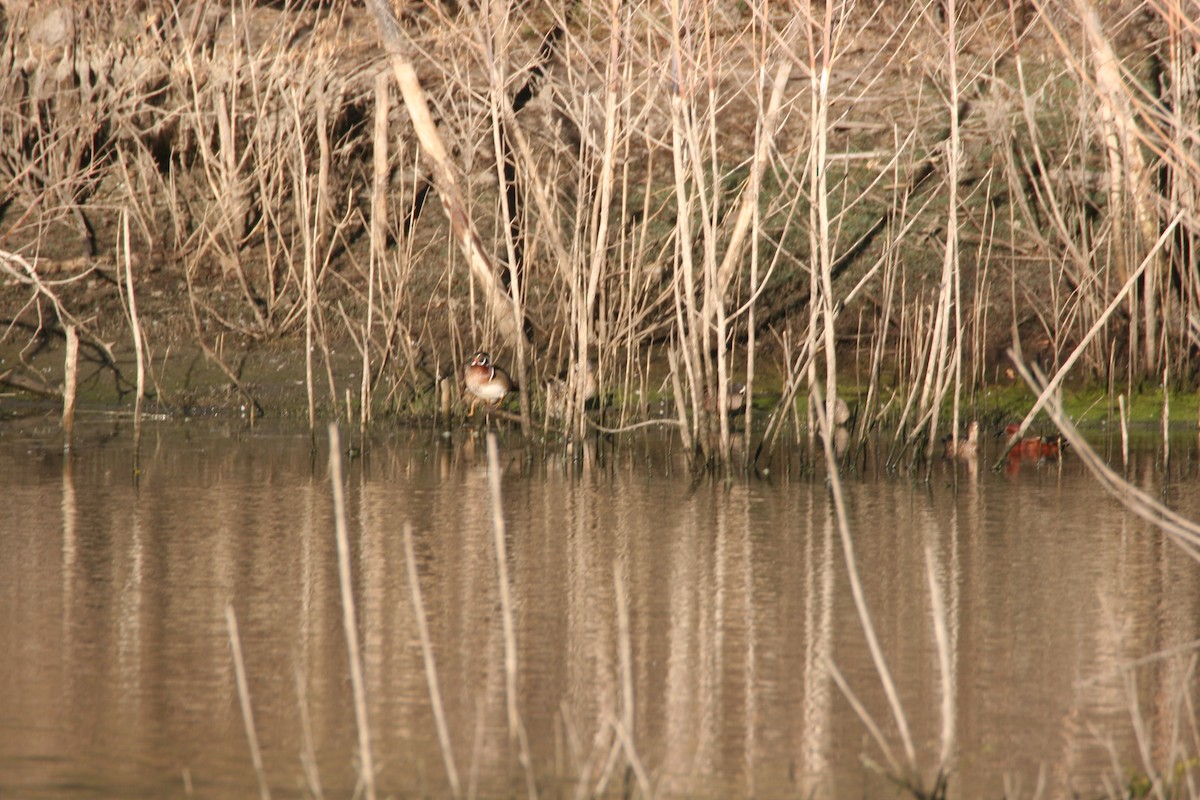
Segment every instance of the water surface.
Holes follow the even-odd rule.
[[[356,784],[357,741],[339,582],[325,438],[233,423],[164,423],[145,426],[137,459],[126,422],[83,422],[73,454],[64,457],[55,421],[0,424],[0,482],[6,507],[0,537],[0,795],[32,798],[117,797],[249,797],[258,793],[236,685],[225,607],[237,613],[255,726],[273,795],[351,797]],[[779,468],[770,480],[693,481],[677,457],[651,439],[575,463],[524,448],[515,434],[501,436],[503,503],[518,659],[516,706],[528,737],[534,779],[543,796],[572,796],[578,783],[615,796],[637,781],[618,732],[633,720],[626,741],[657,793],[709,797],[894,797],[894,790],[863,764],[884,758],[830,674],[838,669],[900,755],[903,749],[856,611],[825,479]],[[1094,795],[1142,765],[1130,722],[1131,707],[1147,718],[1152,752],[1166,754],[1179,687],[1195,690],[1185,654],[1130,667],[1138,660],[1200,637],[1200,575],[1194,562],[1110,498],[1070,457],[1060,466],[1027,464],[1005,473],[939,463],[928,482],[909,475],[849,474],[843,487],[865,597],[922,765],[929,771],[941,746],[944,707],[953,713],[953,797],[1029,796],[1040,778],[1051,796]],[[406,571],[402,524],[409,520],[453,756],[465,793],[491,797],[529,794],[507,716],[504,635],[483,441],[459,431],[380,434],[345,470],[355,603],[363,653],[370,732],[381,796],[449,795]],[[1193,519],[1200,517],[1193,440],[1179,440],[1167,475],[1153,451],[1136,452],[1129,477]],[[931,606],[930,573],[944,604],[952,680],[942,686]],[[618,590],[628,605],[631,709],[622,682]]]

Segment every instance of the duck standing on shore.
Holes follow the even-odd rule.
[[[507,395],[516,388],[511,379],[505,371],[493,364],[490,354],[484,351],[478,351],[465,370],[464,383],[467,392],[473,396],[468,416],[472,416],[478,403],[483,400],[489,412],[501,403]]]

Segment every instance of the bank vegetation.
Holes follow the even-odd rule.
[[[171,390],[154,382],[181,347],[199,348],[249,404],[263,378],[239,370],[239,352],[290,345],[303,362],[310,425],[326,415],[368,424],[375,414],[431,414],[457,395],[462,365],[485,348],[517,378],[523,427],[585,433],[594,422],[578,376],[590,361],[601,380],[605,428],[620,429],[654,416],[659,400],[684,446],[706,462],[725,460],[741,435],[747,452],[768,457],[781,439],[816,429],[806,397],[817,387],[831,411],[849,394],[857,434],[888,420],[899,453],[927,453],[945,431],[961,430],[982,386],[1017,381],[1010,348],[1054,377],[1122,390],[1193,385],[1200,324],[1197,236],[1200,229],[1200,9],[1194,0],[1123,2],[1004,0],[879,3],[600,3],[279,3],[9,2],[0,11],[0,262],[4,280],[2,379],[52,393],[32,354],[59,349],[70,327],[85,357],[116,375],[129,352],[149,375],[135,390],[170,406]],[[747,384],[745,422],[730,423],[731,385]]]

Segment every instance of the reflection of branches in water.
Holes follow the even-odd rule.
[[[1096,478],[1102,487],[1129,510],[1157,527],[1194,559],[1200,562],[1200,525],[1173,511],[1113,471],[1088,444],[1072,423],[1062,408],[1060,395],[1054,394],[1043,407],[1083,463]],[[1040,393],[1046,389],[1048,381],[1037,365],[1030,365],[1015,357],[1014,362],[1021,375],[1034,391]]]
[[[1187,689],[1193,682],[1198,660],[1195,650],[1199,643],[1191,641],[1124,664],[1123,678],[1133,730],[1144,772],[1131,780],[1155,788],[1154,797],[1177,796],[1170,788],[1190,786],[1195,759],[1184,750],[1181,726],[1194,731],[1195,707]],[[1128,510],[1155,526],[1194,560],[1200,562],[1200,525],[1180,515],[1129,482],[1112,470],[1088,444],[1063,410],[1060,393],[1052,392],[1044,407],[1053,422],[1101,486]],[[1139,667],[1185,656],[1183,677],[1177,685],[1177,694],[1171,702],[1177,710],[1167,719],[1169,749],[1165,757],[1157,756],[1150,729],[1139,705],[1136,671]],[[1010,355],[1021,376],[1035,392],[1046,393],[1049,382],[1038,366],[1028,364],[1010,350]],[[1195,796],[1195,792],[1182,791],[1179,796]],[[1159,788],[1165,786],[1169,790],[1164,794]],[[1187,712],[1181,715],[1179,711],[1186,707]],[[1113,751],[1114,764],[1119,763]]]
[[[904,750],[904,761],[891,749],[881,728],[855,694],[848,682],[833,662],[825,662],[830,674],[884,755],[887,764],[879,766],[879,771],[900,787],[921,798],[945,798],[948,789],[949,763],[954,737],[955,717],[946,609],[933,564],[933,549],[926,546],[927,577],[930,583],[932,620],[943,694],[941,744],[939,759],[931,784],[927,787],[921,773],[916,747],[910,731],[908,720],[873,624],[859,577],[854,547],[839,475],[839,464],[831,432],[834,426],[825,411],[825,401],[819,386],[813,386],[813,405],[821,434],[836,525],[839,532],[850,585],[860,623],[882,688],[892,711],[893,719]]]

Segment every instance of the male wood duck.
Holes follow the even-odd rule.
[[[466,369],[464,378],[465,388],[474,397],[467,416],[472,416],[479,401],[483,400],[489,411],[497,406],[514,388],[511,378],[501,369],[493,364],[489,353],[481,351],[476,353]]]
[[[1060,459],[1063,451],[1065,450],[1068,444],[1060,434],[1053,437],[1042,437],[1040,454],[1043,459]]]
[[[966,438],[955,441],[953,434],[943,439],[944,455],[948,458],[970,458],[975,456],[978,451],[979,442],[978,441],[979,425],[978,421],[971,421],[968,426]]]
[[[1016,441],[1008,452],[1008,459],[1015,459],[1030,458],[1036,459],[1041,457],[1041,453],[1043,441],[1041,437],[1035,435]],[[998,435],[1006,445],[1020,432],[1020,424],[1010,423]]]
[[[1009,460],[1018,459],[1058,459],[1065,444],[1061,436],[1047,437],[1034,435],[1016,442],[1010,450],[1008,456]],[[998,436],[1002,437],[1006,443],[1020,431],[1020,425],[1010,422]]]

